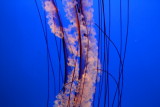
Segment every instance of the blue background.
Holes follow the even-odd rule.
[[[9,0],[1,1],[0,13],[0,107],[46,107],[47,97],[47,80],[48,76],[47,69],[47,58],[45,42],[39,18],[34,0],[15,0],[13,1]],[[160,37],[160,0],[130,0],[130,19],[129,36],[129,40],[125,65],[124,81],[125,81],[123,100],[123,107],[160,107],[160,41],[159,43]],[[111,25],[113,40],[116,40],[116,35],[119,29],[116,24],[117,24],[119,20],[118,9],[118,5],[119,1],[115,0],[112,0],[111,3],[112,8]],[[57,55],[53,35],[49,33],[49,43],[54,64],[55,70],[57,66]],[[53,92],[51,91],[50,94],[50,106],[52,106],[54,98]],[[38,1],[41,13],[43,14],[43,12],[40,1]],[[126,0],[122,0],[124,4],[124,14],[125,12]],[[51,82],[50,89],[51,90],[54,90],[54,87]],[[125,14],[123,19],[125,24]],[[97,16],[96,9],[95,11],[95,16]],[[51,80],[52,82],[52,74],[51,76]]]

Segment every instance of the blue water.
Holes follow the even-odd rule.
[[[47,60],[46,47],[43,34],[42,29],[34,0],[14,0],[16,1],[9,0],[1,1],[0,14],[0,107],[46,107],[47,97],[47,80],[48,76],[47,69]],[[130,17],[129,36],[129,40],[127,48],[127,54],[125,62],[124,81],[123,107],[160,107],[160,41],[160,0],[130,0]],[[119,1],[115,0],[112,0],[111,4],[112,8],[112,15],[111,19],[112,23],[112,30],[113,40],[116,40],[116,35],[119,28],[115,26],[119,21],[117,17],[118,13],[117,6]],[[49,32],[49,48],[51,49],[52,61],[53,59],[55,70],[57,66],[57,55],[55,52],[55,45],[53,35]],[[53,95],[53,91],[50,91],[50,107],[52,106],[54,98]],[[51,77],[50,90],[53,90],[54,90],[52,74]],[[43,13],[40,0],[38,3],[40,8],[41,14]],[[124,8],[125,6],[126,0],[122,0],[124,3]],[[125,24],[125,14],[123,19]],[[95,17],[97,14],[95,11]]]

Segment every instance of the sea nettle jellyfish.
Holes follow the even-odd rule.
[[[97,15],[98,19],[98,24],[94,22],[94,15],[93,0],[66,0],[58,1],[63,5],[64,13],[60,12],[60,8],[55,0],[43,0],[43,6],[48,23],[52,33],[58,38],[60,38],[60,44],[64,45],[59,47],[63,47],[62,50],[64,58],[63,57],[64,66],[59,65],[59,75],[61,79],[62,83],[59,82],[59,84],[62,84],[62,87],[59,86],[59,93],[57,93],[56,98],[54,102],[54,107],[87,107],[96,106],[94,107],[101,106],[108,107],[112,106],[121,107],[122,98],[123,82],[124,61],[126,53],[126,49],[128,37],[129,15],[129,10],[127,11],[127,27],[125,40],[123,44],[122,29],[122,4],[120,0],[120,43],[118,48],[111,38],[110,33],[110,17],[111,15],[110,0],[108,2],[108,18],[106,16],[105,1],[101,0],[94,1],[98,6],[97,10],[99,11]],[[118,69],[117,78],[113,76],[109,69],[110,59],[110,46],[113,47],[118,57]],[[46,25],[42,24],[42,26],[44,33],[47,46],[48,58],[48,62],[52,65],[51,56],[49,51],[48,44],[47,34],[45,30]],[[111,88],[110,81],[115,81],[111,84],[115,84],[115,88]],[[64,20],[68,20],[68,25],[63,23]],[[41,22],[42,23],[42,18],[38,9],[39,14]],[[59,62],[63,59],[58,56]],[[56,46],[58,46],[57,42],[55,37]],[[127,8],[129,9],[129,1],[128,3]],[[58,55],[60,55],[59,51],[57,48]],[[53,71],[54,77],[56,71]],[[108,23],[108,27],[106,24],[108,19]],[[62,69],[65,69],[63,74]],[[52,66],[52,70],[53,69],[56,68]],[[54,81],[54,85],[56,85],[55,80]],[[35,1],[37,6],[36,0]]]
[[[44,4],[44,9],[45,9],[47,13],[48,23],[53,33],[58,37],[62,38],[67,49],[68,53],[67,58],[68,60],[67,67],[70,67],[70,71],[67,70],[65,74],[66,74],[64,90],[57,95],[57,99],[55,102],[55,106],[83,106],[87,107],[91,106],[93,98],[93,95],[95,91],[95,86],[96,78],[99,72],[97,74],[97,69],[100,64],[99,65],[98,56],[98,50],[97,41],[95,37],[96,34],[93,25],[94,24],[93,19],[93,10],[92,6],[93,4],[92,0],[79,1],[67,0],[63,0],[64,7],[65,13],[66,11],[66,16],[70,22],[70,24],[67,28],[63,27],[59,14],[58,9],[54,1],[45,1]]]

